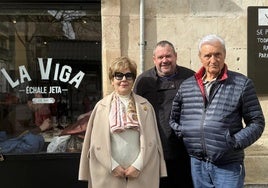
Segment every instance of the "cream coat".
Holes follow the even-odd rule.
[[[93,111],[89,120],[81,155],[79,171],[79,180],[84,180],[88,181],[88,187],[91,188],[158,188],[160,176],[167,176],[165,163],[163,155],[162,147],[158,131],[154,110],[150,103],[144,98],[133,93],[132,93],[135,101],[140,127],[140,150],[143,157],[143,166],[141,169],[141,173],[137,179],[130,179],[127,181],[123,178],[114,177],[111,173],[112,164],[111,160],[110,131],[109,121],[108,118],[113,93],[107,96],[97,103]]]

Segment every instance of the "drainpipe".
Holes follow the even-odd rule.
[[[144,50],[145,46],[144,35],[144,0],[140,0],[140,72],[141,74],[144,70]]]

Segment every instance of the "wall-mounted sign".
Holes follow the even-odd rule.
[[[252,79],[255,85],[258,94],[268,94],[268,83],[267,79],[268,71],[268,7],[248,7],[248,29],[247,52],[248,56],[247,63],[248,77]]]

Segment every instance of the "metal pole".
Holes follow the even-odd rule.
[[[144,0],[140,0],[140,72],[141,74],[144,70],[144,50],[145,46],[144,35]]]

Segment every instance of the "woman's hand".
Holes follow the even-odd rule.
[[[132,166],[128,167],[125,171],[125,177],[132,178],[137,178],[139,176],[140,172],[139,170]]]
[[[127,177],[125,175],[125,169],[123,167],[119,166],[117,166],[112,172],[112,173],[115,177],[119,177],[123,178]]]
[[[40,126],[41,131],[44,131],[50,129],[52,126],[51,121],[48,117],[47,120],[46,118]]]

